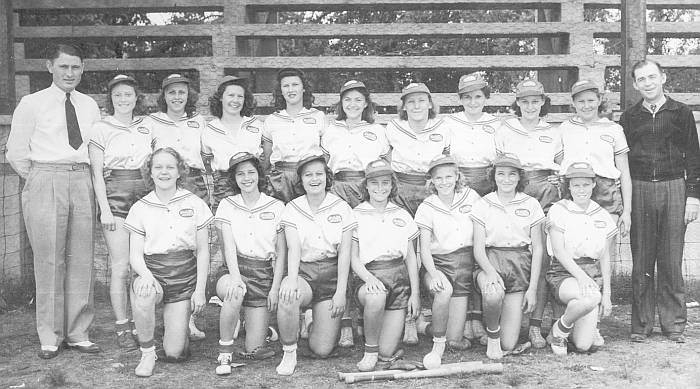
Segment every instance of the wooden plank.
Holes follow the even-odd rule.
[[[217,25],[201,24],[202,25],[175,25],[153,26],[108,26],[104,25],[96,26],[47,26],[43,27],[33,26],[19,26],[15,27],[15,38],[20,39],[57,38],[70,37],[74,38],[79,37],[85,38],[94,37],[192,37],[204,36],[208,37],[221,32],[221,26]]]
[[[475,1],[453,0],[335,0],[312,1],[304,0],[288,0],[284,1],[270,0],[248,0],[247,2],[251,8],[274,8],[277,10],[288,10],[292,9],[307,10],[319,8],[320,9],[327,9],[331,7],[342,9],[348,9],[355,8],[359,6],[371,6],[374,8],[383,7],[381,8],[391,7],[397,9],[434,8],[438,7],[442,8],[463,9],[514,9],[529,8],[534,9],[558,7],[562,1],[510,0],[506,2],[502,0],[479,0]]]
[[[222,8],[225,2],[224,0],[116,0],[102,1],[103,6],[96,4],[96,1],[76,0],[11,0],[14,8],[17,10],[42,9],[47,10],[59,10],[63,9],[67,10],[80,9],[99,9],[103,10],[110,9],[131,8],[161,10],[184,10],[184,8],[210,8],[215,7]]]
[[[700,3],[696,0],[646,0],[646,8],[662,8],[671,9],[675,8],[696,9],[700,8]],[[616,5],[618,9],[621,4],[621,0],[593,0],[589,1],[585,1],[586,6],[597,7],[603,7],[614,8]]]
[[[644,59],[647,53],[646,18],[646,0],[622,0],[621,5],[622,23],[622,42],[621,77],[622,81],[621,96],[621,109],[625,110],[633,105],[640,99],[640,93],[633,88],[633,80],[630,75],[630,71],[634,63]]]

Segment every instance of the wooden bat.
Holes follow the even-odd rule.
[[[442,377],[467,373],[474,374],[500,374],[504,371],[502,363],[484,364],[480,361],[441,365],[441,368],[428,370],[402,371],[398,373],[381,374],[385,372],[373,372],[379,374],[357,376],[353,375],[358,373],[349,373],[345,375],[345,382],[349,384],[359,382],[381,380],[391,380],[419,378]]]
[[[371,377],[390,376],[397,373],[407,372],[404,370],[392,369],[394,370],[384,370],[365,372],[352,372],[348,373],[338,372],[339,380],[344,380],[347,376],[358,377]]]

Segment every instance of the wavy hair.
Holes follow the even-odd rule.
[[[267,187],[267,183],[262,166],[261,161],[257,158],[247,160],[239,163],[233,166],[228,169],[228,181],[232,189],[234,194],[240,194],[241,190],[236,181],[235,177],[236,169],[244,163],[249,162],[253,165],[256,170],[258,174],[258,182],[257,186],[260,193],[264,193]]]
[[[185,112],[188,118],[192,117],[196,114],[197,110],[196,104],[198,100],[198,94],[192,87],[189,83],[185,83],[187,86],[188,91],[188,95],[187,100],[185,106]],[[168,108],[165,99],[165,91],[170,85],[165,88],[161,89],[157,102],[159,110],[164,113],[167,113]]]
[[[114,105],[111,94],[113,89],[117,86],[122,84],[130,86],[133,88],[136,96],[136,103],[131,116],[144,115],[148,112],[147,111],[144,100],[144,96],[141,92],[136,83],[128,80],[118,82],[113,85],[108,89],[105,108],[108,115],[114,115]]]
[[[329,192],[333,184],[333,173],[324,158],[320,158],[315,160],[308,162],[298,168],[296,172],[298,177],[297,180],[294,184],[296,189],[305,195],[306,192],[303,186],[302,180],[302,176],[304,172],[308,166],[311,162],[318,161],[323,163],[326,176],[325,191]]]
[[[461,174],[457,166],[454,166],[455,171],[456,175],[456,180],[454,190],[455,193],[461,192],[464,187],[464,183],[463,185],[462,180]],[[437,194],[438,192],[432,180],[432,174],[430,174],[430,178],[428,180],[428,188],[429,192],[433,194]],[[437,166],[431,170],[434,172],[440,166]]]
[[[188,170],[183,158],[181,156],[176,150],[170,147],[163,148],[160,148],[154,151],[147,160],[145,167],[147,174],[144,175],[144,179],[147,189],[152,190],[155,188],[154,182],[152,176],[151,177],[154,157],[160,154],[168,154],[174,157],[176,160],[179,176],[179,177],[176,181],[177,188],[182,188],[183,183],[187,176]]]
[[[397,197],[398,193],[398,181],[394,173],[390,174],[392,187],[388,197],[389,201],[396,202],[394,201]],[[361,181],[360,188],[360,192],[362,195],[362,201],[370,201],[370,196],[367,187],[367,179],[365,178]]]
[[[524,169],[517,169],[519,176],[518,184],[516,186],[516,192],[523,192],[527,184],[527,180],[525,176],[525,172]],[[489,177],[489,181],[492,187],[496,192],[498,187],[495,180],[495,175],[497,167],[494,166],[490,168],[488,175]]]
[[[209,97],[209,105],[210,113],[214,116],[221,118],[223,114],[222,99],[224,93],[227,87],[231,85],[237,85],[244,89],[244,102],[240,114],[242,116],[252,116],[254,110],[256,106],[256,102],[253,94],[250,90],[246,79],[229,80],[221,84],[213,95]]]
[[[281,82],[283,78],[295,76],[300,78],[304,92],[303,93],[303,105],[306,109],[310,109],[315,99],[313,95],[310,83],[303,72],[299,69],[293,68],[287,68],[279,71],[277,75],[275,87],[273,91],[273,104],[276,111],[278,112],[286,109],[287,105],[286,101],[281,90]]]
[[[340,101],[336,105],[336,111],[337,113],[336,120],[342,121],[347,119],[347,115],[344,110],[342,106],[342,101],[345,95],[349,92],[354,90],[360,92],[364,97],[367,105],[363,111],[361,119],[368,123],[375,123],[374,115],[376,108],[374,103],[372,100],[368,89],[364,88],[354,88],[346,91],[340,96]]]
[[[541,108],[540,110],[539,117],[543,117],[547,115],[548,114],[551,107],[551,100],[549,96],[544,95],[544,103]],[[517,103],[517,98],[516,101],[512,103],[511,108],[514,112],[514,114],[518,117],[522,117],[522,112],[520,108]]]

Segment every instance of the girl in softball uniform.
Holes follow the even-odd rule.
[[[274,351],[265,347],[269,316],[276,311],[280,284],[286,261],[286,245],[280,222],[284,206],[282,202],[260,192],[266,187],[261,165],[256,156],[247,152],[240,152],[231,157],[229,170],[232,190],[236,194],[226,198],[221,201],[214,219],[222,237],[225,267],[217,283],[217,293],[223,304],[220,314],[219,365],[216,370],[218,375],[230,374],[231,370],[230,364],[232,359],[235,326],[238,321],[241,307],[245,308],[245,350],[240,357],[259,360],[274,356]]]
[[[496,148],[499,153],[511,153],[518,157],[522,164],[526,180],[524,193],[537,199],[546,214],[553,203],[561,198],[559,188],[559,165],[563,156],[563,147],[559,130],[542,119],[548,112],[551,100],[544,93],[544,86],[536,80],[527,79],[520,82],[516,87],[516,100],[512,107],[517,117],[505,120],[497,130],[496,137]],[[542,264],[543,268],[540,276],[537,303],[530,320],[529,337],[533,347],[544,348],[547,344],[541,333],[541,324],[549,294],[544,279],[544,274],[549,264],[549,258],[545,257]]]
[[[296,170],[297,164],[303,156],[321,153],[320,146],[321,139],[327,126],[327,120],[324,113],[312,107],[314,99],[309,83],[300,69],[285,68],[278,72],[276,88],[273,93],[274,103],[276,111],[268,116],[264,123],[262,137],[263,141],[264,159],[266,166],[270,168],[269,178],[272,189],[272,195],[286,203],[303,194],[300,188],[294,186],[297,181]]]
[[[499,119],[490,114],[483,112],[486,101],[490,98],[490,87],[479,72],[461,76],[458,86],[459,98],[464,110],[460,112],[449,115],[446,120],[452,128],[450,154],[456,161],[459,168],[462,184],[471,188],[480,196],[484,196],[492,191],[491,182],[488,177],[488,171],[496,157],[495,138],[495,130],[500,124]],[[472,284],[472,291],[468,303],[467,319],[464,330],[464,336],[468,339],[476,339],[485,346],[487,338],[482,323],[481,300],[480,296]]]
[[[368,163],[380,158],[386,158],[389,151],[389,146],[383,126],[374,122],[374,105],[371,100],[369,92],[364,83],[351,79],[340,88],[340,101],[337,106],[338,117],[331,122],[322,139],[321,146],[328,159],[328,163],[334,175],[334,179],[331,192],[343,199],[353,208],[363,201],[361,183],[365,175],[364,170]],[[354,343],[352,329],[352,320],[348,313],[343,315],[339,347],[352,347]],[[353,301],[351,297],[346,307],[347,312],[351,311]],[[351,292],[352,287],[347,290]]]
[[[360,371],[373,371],[379,359],[390,361],[396,354],[407,314],[415,318],[420,309],[419,284],[414,242],[418,235],[418,228],[406,210],[393,203],[390,199],[395,196],[397,187],[389,162],[379,159],[368,164],[365,170],[365,178],[361,188],[368,200],[357,206],[353,211],[357,221],[357,229],[353,235],[352,250],[352,268],[361,281],[355,288],[355,297],[363,308],[365,347],[363,359],[356,365]]]
[[[163,302],[163,318],[165,330],[162,343],[166,361],[179,362],[185,360],[189,354],[188,319],[192,311],[200,312],[206,303],[205,292],[209,263],[208,225],[214,219],[209,207],[197,196],[181,187],[186,168],[184,161],[173,148],[157,149],[151,156],[148,163],[149,177],[155,189],[133,205],[124,223],[125,228],[130,231],[130,264],[137,276],[131,287],[132,308],[142,354],[140,363],[135,370],[136,376],[147,377],[152,375],[156,359],[154,337],[156,304]]]
[[[329,191],[332,184],[332,175],[323,157],[320,153],[300,160],[297,172],[304,194],[286,205],[282,218],[288,249],[288,272],[281,285],[278,307],[278,321],[280,337],[284,352],[282,359],[276,370],[279,375],[292,375],[296,366],[296,353],[299,328],[299,311],[301,307],[311,306],[313,311],[313,325],[309,335],[309,346],[312,352],[323,358],[330,355],[338,339],[342,315],[345,308],[346,292],[349,269],[352,232],[356,225],[351,209],[347,203]]]
[[[229,161],[232,156],[240,152],[246,152],[258,157],[262,154],[262,134],[263,122],[252,115],[255,104],[254,96],[248,88],[248,79],[231,76],[225,76],[220,82],[214,95],[210,97],[209,102],[210,112],[215,118],[207,124],[202,133],[201,140],[202,153],[206,164],[210,164],[213,176],[213,195],[212,210],[215,212],[220,201],[224,198],[233,195],[232,183],[229,179]],[[264,177],[260,177],[260,181],[266,183]]]
[[[531,312],[536,302],[541,260],[544,252],[544,243],[542,227],[544,214],[538,201],[522,192],[524,186],[522,165],[515,155],[506,154],[498,157],[494,162],[494,168],[490,176],[497,190],[483,197],[473,208],[471,216],[474,230],[474,257],[478,265],[475,270],[475,279],[482,294],[485,324],[488,337],[487,348],[487,357],[491,359],[501,359],[504,351],[512,351],[516,345],[519,336],[522,314]]]
[[[465,350],[471,346],[470,341],[462,338],[466,319],[468,297],[471,289],[474,262],[472,242],[473,232],[470,216],[474,204],[480,199],[479,195],[468,187],[462,188],[456,161],[451,156],[441,156],[431,162],[429,168],[431,196],[425,199],[418,209],[415,218],[420,230],[420,245],[424,284],[433,296],[432,311],[432,322],[427,333],[433,335],[433,348],[422,360],[427,369],[440,367],[445,345],[455,350]]]
[[[616,224],[610,214],[591,199],[596,185],[596,175],[592,165],[587,162],[572,162],[567,169],[565,183],[568,187],[572,198],[559,201],[552,206],[548,215],[547,228],[554,258],[551,266],[546,275],[546,279],[558,301],[567,306],[565,312],[554,324],[548,337],[552,350],[556,355],[565,356],[567,352],[567,343],[570,338],[579,351],[588,351],[594,344],[599,305],[604,316],[608,316],[611,310],[610,267],[610,256],[609,249],[617,231]]]
[[[129,350],[135,349],[137,345],[132,334],[132,330],[127,311],[128,299],[127,279],[129,275],[129,232],[123,228],[124,220],[133,204],[148,193],[141,172],[151,152],[151,129],[145,125],[143,118],[135,115],[142,112],[141,99],[135,80],[128,75],[118,75],[108,82],[107,102],[106,109],[109,116],[93,125],[93,136],[88,147],[91,163],[95,195],[100,208],[100,219],[111,262],[110,299],[116,319],[115,324],[118,344],[121,348]]]
[[[206,121],[204,117],[196,112],[197,94],[193,88],[189,79],[179,74],[171,74],[162,81],[162,87],[158,102],[160,111],[149,115],[149,120],[153,129],[153,149],[169,147],[177,151],[182,157],[188,169],[187,175],[183,180],[183,188],[195,194],[209,205],[209,198],[207,188],[203,177],[204,171],[201,144],[201,135],[206,126]]]

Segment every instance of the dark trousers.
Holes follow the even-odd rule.
[[[685,192],[685,183],[683,179],[653,182],[633,180],[632,207],[631,245],[633,262],[632,283],[633,296],[631,332],[641,334],[651,334],[654,325],[657,302],[660,325],[663,334],[682,333],[685,327],[687,315],[684,296],[684,281],[682,275],[682,259],[686,227],[684,219],[686,197]],[[658,277],[655,288],[655,265],[658,271]]]

